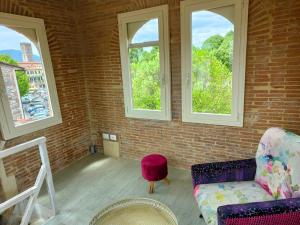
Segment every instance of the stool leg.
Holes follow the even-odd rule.
[[[166,177],[167,178],[163,178],[165,179],[163,180],[166,185],[169,185],[170,183],[169,179]]]
[[[154,182],[152,181],[150,182],[149,183],[149,194],[152,194],[154,191]]]
[[[149,185],[148,191],[150,195],[151,192],[152,190],[151,182],[148,183]]]

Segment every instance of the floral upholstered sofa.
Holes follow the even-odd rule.
[[[259,143],[255,159],[249,159],[243,160],[192,165],[192,174],[194,189],[194,194],[202,215],[206,223],[210,225],[294,225],[300,225],[300,136],[279,128],[270,128],[264,134]]]

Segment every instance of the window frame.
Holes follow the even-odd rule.
[[[53,116],[47,118],[34,121],[19,126],[15,126],[7,97],[5,93],[5,86],[0,94],[0,122],[2,137],[7,140],[20,136],[27,134],[53,126],[62,123],[62,119],[61,114],[54,75],[45,28],[44,21],[45,20],[37,18],[22,16],[0,12],[0,24],[6,26],[12,26],[26,28],[35,30],[36,35],[38,42],[38,47],[40,55],[44,68],[46,80],[48,87],[49,99],[49,103],[52,108]]]
[[[168,6],[166,5],[159,6],[130,12],[118,14],[119,39],[120,47],[121,61],[123,85],[123,89],[125,109],[125,116],[131,118],[162,120],[171,121],[171,87],[169,47],[169,35],[168,12]],[[130,46],[128,42],[127,24],[130,23],[146,20],[154,19],[157,18],[158,20],[159,38],[158,43],[160,54],[160,81],[161,97],[161,110],[152,110],[134,109],[133,104],[132,91],[132,87],[130,75],[130,66],[128,50]],[[134,46],[143,46],[143,43],[139,43],[130,45]],[[143,42],[145,43],[151,43],[149,42]]]
[[[242,127],[243,125],[244,101],[245,76],[246,58],[247,35],[248,13],[248,0],[186,0],[181,2],[180,10],[181,12],[181,66],[182,72],[181,76],[182,88],[182,122],[188,122],[218,125],[224,125]],[[196,113],[192,111],[192,65],[192,21],[191,17],[193,12],[201,10],[207,10],[215,8],[230,6],[231,5],[235,6],[234,42],[233,57],[232,93],[232,109],[231,114],[227,115],[225,114],[203,113]]]

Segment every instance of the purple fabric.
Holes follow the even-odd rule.
[[[254,202],[242,204],[226,205],[221,206],[217,208],[218,225],[261,225],[259,224],[268,225],[286,225],[284,224],[293,225],[300,224],[300,197],[296,198],[291,198],[278,200],[259,202]],[[193,165],[192,168],[192,177],[194,186],[201,184],[238,181],[253,181],[256,173],[256,163],[255,159],[250,159],[246,160],[232,161]]]
[[[297,212],[294,214],[290,214],[290,216],[297,216],[299,219],[300,209],[300,198],[292,198],[288,199],[279,200],[260,202],[256,202],[244,204],[240,204],[220,206],[218,209],[218,225],[229,225],[228,221],[232,222],[229,224],[244,224],[242,223],[233,223],[234,219],[241,218],[257,218],[258,222],[261,218],[261,216],[272,215],[287,213],[292,212]],[[277,220],[274,220],[278,217],[269,217],[268,219],[272,218],[274,219],[272,224],[277,224]],[[257,222],[256,224],[262,224]],[[243,221],[241,220],[235,220],[238,221]],[[299,222],[298,224],[300,224],[300,220]]]
[[[237,181],[249,181],[254,180],[256,168],[256,163],[255,159],[247,159],[245,160],[230,161],[224,162],[219,162],[193,165],[191,169],[192,171],[192,178],[194,187],[197,185],[202,184]]]
[[[151,181],[156,181],[161,180],[167,177],[168,173],[167,163],[167,159],[163,156],[159,154],[152,154],[144,157],[141,162],[142,174],[142,175],[146,180]]]
[[[241,218],[231,218],[227,219],[226,224],[227,225],[261,225],[259,224],[268,225],[299,225],[300,223],[300,212],[288,212],[290,213],[285,213],[269,215],[253,217]]]

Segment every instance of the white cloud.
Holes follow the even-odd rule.
[[[215,13],[210,12],[206,11],[200,11],[192,13],[192,44],[198,47],[201,47],[204,41],[208,38],[213,35],[219,34],[219,35],[223,36],[228,32],[234,29],[233,25],[230,21],[223,17]]]
[[[228,32],[234,30],[233,24],[228,20],[222,16],[212,12],[206,11],[199,11],[192,13],[192,44],[198,47],[201,47],[204,41],[208,38],[213,35],[220,34],[218,35],[224,36]],[[153,19],[144,24],[137,32],[134,37],[133,42],[137,43],[149,41],[157,40],[158,34],[158,19]]]

